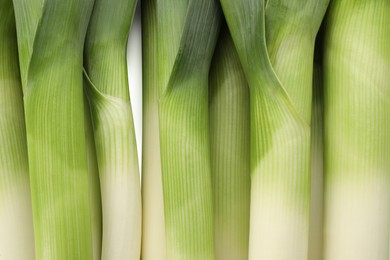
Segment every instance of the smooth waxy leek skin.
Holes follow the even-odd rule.
[[[160,147],[159,129],[158,104],[157,57],[157,33],[156,0],[142,0],[142,40],[143,46],[142,50],[143,62],[143,133],[142,180],[142,204],[143,208],[142,233],[142,260],[166,259],[166,249],[164,211]]]
[[[315,38],[327,6],[327,0],[271,0],[267,1],[251,0],[238,1],[230,0],[222,0],[221,4],[250,89],[251,146],[251,202],[249,260],[258,259],[282,260],[308,259],[308,246],[310,205],[310,129],[312,88],[313,55]]]
[[[323,184],[324,186],[323,177],[323,110],[323,71],[322,48],[323,37],[317,36],[315,51],[313,77],[313,95],[312,108],[311,131],[311,188],[310,219],[309,246],[309,260],[323,260]]]
[[[220,20],[220,13],[218,1],[212,0],[192,0],[186,1],[165,0],[155,2],[157,22],[158,67],[159,123],[165,222],[166,240],[166,258],[171,260],[182,259],[214,259],[214,237],[212,187],[210,168],[210,163],[208,115],[208,76],[211,61],[218,35]]]
[[[0,231],[0,259],[6,259],[21,260],[34,259],[34,243],[33,224],[28,167],[27,147],[25,127],[23,107],[23,98],[18,61],[16,33],[14,11],[12,5],[12,0],[0,0]]]
[[[18,38],[19,53],[24,99],[28,149],[35,237],[36,259],[73,259],[88,260],[93,258],[90,200],[84,121],[82,65],[84,39],[94,1],[35,0],[31,1],[14,0]]]
[[[211,67],[209,86],[210,141],[211,153],[211,168],[213,184],[214,205],[215,241],[216,259],[225,260],[248,260],[250,197],[250,155],[249,89],[236,51],[226,25],[221,31]]]
[[[102,216],[101,193],[100,188],[99,173],[96,155],[96,152],[91,114],[91,113],[88,101],[86,95],[84,95],[84,104],[85,126],[85,132],[87,151],[87,159],[89,176],[90,190],[89,188],[90,194],[91,218],[92,226],[93,259],[98,260],[102,259],[101,258],[102,232]]]
[[[84,62],[87,80],[86,85],[87,94],[91,109],[100,180],[102,199],[103,227],[102,250],[102,259],[106,260],[115,259],[140,259],[141,243],[141,195],[136,143],[130,99],[127,69],[126,54],[127,41],[137,1],[117,0],[96,0],[88,30],[85,48],[85,58]]]
[[[324,62],[325,115],[325,224],[324,259],[329,260],[383,260],[389,258],[390,183],[390,47],[390,2],[386,0],[376,1],[333,1],[330,8],[326,26]]]

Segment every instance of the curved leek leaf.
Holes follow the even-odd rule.
[[[18,260],[34,259],[34,241],[33,224],[29,176],[25,122],[23,107],[23,97],[19,70],[15,22],[14,12],[11,0],[1,0],[0,3],[0,231],[0,258]]]
[[[159,123],[165,222],[167,259],[214,259],[214,234],[210,163],[208,115],[208,74],[211,61],[218,34],[220,22],[220,12],[218,2],[214,0],[193,0],[185,1],[165,0],[156,2],[157,32],[159,111]]]
[[[368,1],[333,1],[330,7],[326,26],[324,59],[325,121],[324,135],[325,145],[325,221],[324,259],[361,260],[365,259],[380,260],[389,258],[390,190],[390,50],[390,2],[386,0]]]
[[[310,131],[313,55],[315,38],[327,6],[328,0],[270,0],[266,1],[252,0],[237,1],[231,0],[221,0],[222,7],[250,89],[251,137],[251,209],[249,253],[249,259],[307,259],[310,209]]]
[[[100,180],[102,199],[103,225],[102,252],[102,259],[140,259],[141,241],[141,197],[137,151],[129,91],[126,57],[126,49],[128,36],[136,5],[136,1],[118,0],[97,0],[95,4],[88,30],[85,48],[85,68],[87,76],[86,90],[91,109]]]
[[[93,0],[78,1],[74,0],[65,1],[59,0],[14,0],[22,81],[24,96],[29,162],[34,223],[36,259],[77,259],[88,260],[93,258],[89,183],[84,122],[82,67],[82,53],[86,31],[93,5]]]
[[[248,260],[250,199],[250,154],[249,89],[236,51],[227,27],[224,26],[219,37],[210,72],[210,98],[209,102],[210,126],[211,168],[213,180],[215,239],[216,260]]]

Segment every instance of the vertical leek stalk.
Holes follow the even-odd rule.
[[[87,158],[89,177],[89,185],[91,213],[92,236],[93,258],[95,260],[101,260],[102,229],[102,214],[101,197],[99,175],[94,138],[92,122],[91,113],[90,109],[86,95],[84,95],[84,104],[85,126],[85,133],[87,152]]]
[[[325,144],[325,242],[324,255],[326,260],[383,260],[389,257],[390,181],[390,32],[390,4],[389,0],[364,1],[350,0],[352,1],[333,1],[330,8],[326,26],[324,59],[325,121],[324,136]]]
[[[142,249],[142,260],[153,260],[157,259],[162,260],[166,260],[166,250],[163,193],[160,151],[159,126],[158,110],[157,49],[156,0],[142,0],[142,28],[143,56],[143,140],[142,173],[142,204],[143,208]]]
[[[210,65],[219,30],[220,20],[220,12],[218,2],[214,0],[191,0],[187,1],[164,0],[156,2],[158,70],[159,116],[159,123],[160,139],[166,239],[166,258],[171,260],[182,259],[214,259],[214,234],[212,196],[212,186],[210,168],[208,109],[208,77]]]
[[[323,80],[322,53],[322,33],[317,36],[315,49],[313,79],[313,93],[311,127],[311,188],[310,219],[309,244],[309,260],[319,260],[323,259]]]
[[[221,32],[211,66],[210,77],[210,98],[209,102],[210,126],[211,168],[213,181],[216,259],[223,260],[248,260],[250,199],[250,151],[249,96],[249,89],[236,51],[226,25]]]
[[[17,260],[34,259],[34,240],[31,201],[29,181],[27,149],[26,137],[23,106],[23,97],[18,62],[17,46],[15,20],[12,4],[12,0],[0,0],[0,231],[0,258]]]
[[[96,0],[87,35],[85,47],[85,68],[88,78],[86,86],[87,94],[91,109],[101,187],[103,222],[102,259],[140,259],[141,241],[141,196],[137,152],[129,90],[126,57],[126,48],[130,29],[137,1],[119,0]]]
[[[23,91],[24,97],[31,188],[34,223],[36,259],[73,259],[88,260],[92,258],[91,215],[89,201],[89,181],[85,137],[84,118],[82,64],[84,39],[94,1],[60,0],[14,0]]]
[[[290,259],[307,259],[308,253],[310,186],[310,124],[311,114],[313,55],[315,38],[327,6],[327,0],[306,0],[272,1],[246,0],[242,1],[222,0],[222,5],[250,90],[251,146],[251,202],[249,259],[285,260]]]

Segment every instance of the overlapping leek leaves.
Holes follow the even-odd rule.
[[[326,25],[324,61],[325,119],[325,201],[324,260],[342,259],[360,260],[367,259],[380,260],[389,258],[390,181],[390,47],[390,2],[386,0],[368,1],[332,1]]]
[[[213,0],[195,0],[183,1],[165,0],[149,2],[148,12],[152,17],[146,19],[158,29],[149,29],[149,34],[157,34],[152,36],[144,35],[144,39],[149,37],[157,37],[155,42],[150,38],[149,48],[153,51],[157,51],[157,81],[148,83],[152,85],[157,83],[158,103],[159,129],[164,208],[166,247],[166,259],[214,259],[214,250],[212,192],[210,169],[208,125],[208,77],[209,69],[218,34],[220,21],[220,13],[218,2]],[[143,252],[154,249],[144,247]],[[159,171],[158,165],[154,170]],[[153,186],[143,186],[149,188]]]
[[[15,21],[14,11],[12,5],[12,0],[0,0],[0,117],[0,258],[17,260],[34,259],[34,243],[31,199],[29,181],[28,166],[27,147],[23,107],[23,98],[18,61]]]
[[[84,40],[94,1],[60,0],[14,0],[18,38],[19,55],[24,99],[33,211],[36,255],[37,259],[77,259],[88,260],[93,258],[92,241],[90,200],[84,120],[82,64]]]
[[[91,110],[100,180],[102,199],[103,225],[102,252],[102,259],[139,259],[141,247],[141,196],[137,152],[132,113],[130,101],[126,59],[126,49],[129,32],[137,1],[117,0],[96,0],[87,35],[85,50],[86,90]]]
[[[222,7],[250,88],[251,150],[251,202],[249,259],[307,259],[310,209],[310,126],[312,91],[313,51],[315,38],[327,6],[327,0],[271,0],[267,1],[249,0],[240,1],[228,0],[221,0]]]
[[[250,188],[250,154],[249,89],[239,59],[228,30],[224,25],[219,38],[210,71],[209,91],[210,95],[209,99],[211,163],[211,169],[213,180],[215,240],[216,259],[225,260],[248,260]]]

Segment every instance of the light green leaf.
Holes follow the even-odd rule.
[[[324,51],[324,108],[325,126],[324,131],[325,159],[325,202],[324,259],[352,259],[356,260],[369,259],[389,259],[390,183],[390,63],[390,2],[386,0],[368,1],[352,0],[354,1],[333,1],[330,7],[326,27]]]
[[[92,259],[92,240],[89,183],[85,137],[82,74],[82,53],[86,31],[93,5],[93,0],[79,1],[46,0],[42,1],[32,1],[14,0],[24,96],[29,161],[35,236],[36,259],[79,259],[85,260]]]
[[[328,0],[303,0],[285,1],[271,0],[267,1],[251,0],[238,1],[228,0],[221,0],[222,7],[250,89],[251,137],[251,174],[252,178],[251,203],[251,227],[249,247],[249,259],[307,259],[309,226],[310,178],[310,125],[313,55],[315,38],[327,6]]]
[[[130,28],[134,15],[136,1],[118,0],[109,1],[105,0],[96,0],[88,30],[85,47],[85,61],[86,93],[90,103],[100,180],[102,199],[103,225],[102,252],[102,259],[140,259],[141,243],[141,196],[137,152],[132,112],[130,102],[126,55],[126,49]]]
[[[209,85],[210,144],[211,150],[211,169],[213,180],[215,239],[216,259],[223,260],[248,260],[250,197],[250,137],[249,88],[232,40],[226,25],[221,31],[211,67]]]

